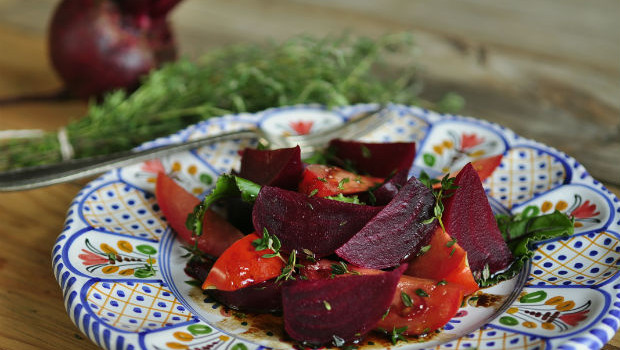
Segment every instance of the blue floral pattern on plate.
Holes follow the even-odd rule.
[[[500,167],[483,183],[494,212],[517,213],[527,209],[542,212],[560,210],[575,218],[575,234],[570,237],[540,243],[530,265],[516,278],[484,291],[503,301],[492,307],[482,307],[471,296],[438,336],[421,343],[399,343],[396,347],[406,349],[430,348],[441,349],[561,349],[600,348],[614,335],[620,323],[620,286],[618,268],[620,264],[620,201],[572,158],[552,148],[522,137],[503,127],[473,118],[439,114],[415,107],[390,105],[391,121],[363,137],[367,141],[416,141],[418,151],[410,174],[415,175],[422,170],[435,175],[458,169],[467,162],[492,155],[504,154]],[[54,273],[63,291],[66,308],[75,324],[98,345],[107,349],[183,349],[198,348],[238,350],[272,348],[291,348],[279,327],[268,327],[252,318],[241,318],[207,297],[200,290],[185,283],[183,250],[166,223],[153,196],[156,172],[164,171],[197,196],[203,196],[212,188],[217,175],[239,166],[238,149],[256,144],[256,140],[233,140],[111,171],[85,186],[72,203],[63,229],[53,250]],[[147,148],[213,134],[258,126],[275,133],[302,134],[338,124],[358,113],[377,107],[371,104],[350,106],[331,110],[315,105],[274,108],[260,113],[231,115],[204,121],[168,137],[151,141],[140,147]],[[378,348],[382,345],[365,343],[361,347]]]

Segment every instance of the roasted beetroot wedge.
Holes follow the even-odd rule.
[[[337,255],[351,263],[362,267],[380,269],[396,266],[409,257],[417,254],[422,247],[429,243],[435,228],[436,222],[424,224],[423,222],[432,217],[435,200],[431,190],[414,177],[411,177],[390,203],[386,206],[346,243],[336,250]]]
[[[405,169],[399,171],[392,177],[386,181],[379,187],[372,192],[375,197],[375,205],[387,205],[396,195],[402,187],[406,184],[408,175],[409,169]]]
[[[393,271],[367,275],[349,275],[345,277],[313,280],[298,280],[285,285],[282,290],[283,315],[286,332],[295,340],[318,345],[328,344],[339,338],[346,342],[359,339],[375,327],[390,305],[404,268],[399,268]]]
[[[458,186],[451,196],[443,201],[445,207],[442,218],[443,222],[448,233],[466,250],[470,267],[473,273],[482,271],[487,263],[490,271],[494,273],[507,267],[512,260],[512,255],[501,235],[478,174],[469,162],[459,173],[456,178],[454,184]]]
[[[298,183],[299,183],[303,169],[303,164],[300,157],[300,146],[289,148],[285,148],[274,150],[260,150],[248,148],[244,149],[242,153],[241,164],[239,176],[259,184],[273,186],[292,190],[296,189]]]
[[[410,169],[414,160],[415,152],[415,143],[411,142],[375,143],[368,143],[353,141],[348,141],[336,139],[329,142],[329,148],[333,151],[337,158],[350,161],[355,168],[360,172],[369,174],[378,177],[386,177],[391,175],[397,171]]]
[[[282,311],[282,296],[281,298],[282,285],[281,281],[275,282],[275,278],[258,284],[249,286],[233,291],[223,291],[215,289],[205,290],[212,298],[225,305],[233,309],[245,312],[249,312],[264,313]]]
[[[257,233],[261,234],[265,228],[269,234],[279,237],[282,245],[281,249],[285,252],[289,252],[295,249],[300,252],[304,249],[310,249],[318,258],[331,254],[357,232],[374,216],[383,208],[349,203],[317,197],[269,186],[264,186],[255,200],[252,216],[254,227]]]

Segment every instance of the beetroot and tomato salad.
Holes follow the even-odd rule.
[[[171,227],[192,254],[185,269],[217,301],[228,307],[245,312],[281,312],[286,333],[295,341],[315,346],[348,344],[359,340],[372,331],[384,332],[395,343],[409,336],[422,336],[441,329],[457,312],[465,297],[486,286],[514,277],[532,254],[531,242],[572,233],[572,220],[559,212],[536,217],[494,216],[481,182],[491,174],[501,159],[501,155],[469,163],[456,173],[434,180],[424,173],[418,177],[408,176],[415,156],[415,144],[411,142],[373,143],[333,140],[326,151],[313,157],[314,164],[301,161],[299,147],[271,150],[244,149],[241,153],[241,168],[236,172],[220,176],[213,191],[200,202],[164,173],[158,174],[156,197]],[[228,209],[228,220],[210,208],[218,202]]]

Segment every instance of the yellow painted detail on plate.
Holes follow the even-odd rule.
[[[100,246],[100,248],[104,253],[109,254],[118,254],[118,252],[112,247],[106,243],[102,243]]]
[[[191,334],[186,332],[179,331],[174,333],[173,332],[173,336],[178,340],[183,341],[189,342],[187,341],[192,341],[194,338],[195,337]]]
[[[230,338],[228,336],[222,335],[218,338],[222,341],[228,341]]]
[[[106,274],[109,274],[117,272],[119,269],[119,267],[117,266],[106,266],[102,268],[102,272]]]
[[[561,303],[564,301],[564,297],[562,296],[555,296],[545,301],[545,304],[548,305],[553,305]]]
[[[469,154],[470,157],[476,158],[484,156],[487,153],[483,150],[478,150]]]
[[[575,302],[571,300],[567,301],[566,301],[557,305],[556,308],[559,311],[567,311],[573,309],[575,306]]]
[[[552,209],[553,205],[550,201],[544,201],[541,207],[541,211],[544,213],[545,213]]]
[[[556,204],[556,210],[562,211],[566,209],[568,207],[568,203],[567,202],[563,200],[559,200]]]
[[[523,321],[522,325],[527,328],[532,328],[532,329],[537,327],[536,323],[528,321],[524,322]]]
[[[119,272],[119,274],[125,276],[129,276],[134,274],[134,269],[124,269]]]
[[[508,309],[507,312],[507,313],[512,314],[514,314],[518,312],[518,308],[514,307],[512,307]]]
[[[547,322],[545,322],[541,324],[541,327],[544,329],[549,330],[553,330],[555,329],[555,325],[551,324],[553,323]]]
[[[171,170],[174,172],[178,172],[181,171],[181,166],[180,162],[176,161],[174,162],[173,162]]]
[[[187,345],[175,342],[169,342],[165,344],[167,345],[166,346],[171,349],[189,349],[189,347]]]
[[[195,175],[197,173],[197,169],[196,165],[190,165],[187,170],[187,172],[191,175]]]
[[[121,240],[117,242],[117,245],[119,249],[125,252],[130,253],[133,251],[133,247],[130,242],[123,240]]]

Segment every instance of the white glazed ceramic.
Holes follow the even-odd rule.
[[[415,107],[391,106],[392,120],[363,138],[368,141],[416,141],[418,150],[411,174],[418,174],[421,168],[432,175],[458,169],[470,160],[497,154],[504,154],[501,165],[484,184],[494,212],[517,213],[532,205],[544,213],[557,209],[575,217],[575,233],[572,237],[540,243],[531,264],[517,278],[485,290],[483,295],[501,300],[488,307],[477,306],[475,299],[470,299],[440,333],[424,342],[398,342],[397,348],[477,349],[596,349],[602,347],[618,329],[620,318],[620,284],[617,280],[620,254],[620,207],[618,199],[589,175],[579,163],[559,151],[517,135],[504,127],[471,118],[439,114]],[[164,220],[153,195],[155,175],[159,170],[164,171],[197,196],[205,196],[217,176],[238,166],[238,148],[254,144],[256,140],[241,140],[222,143],[109,172],[87,185],[77,196],[70,207],[64,228],[53,250],[54,271],[64,293],[66,308],[75,324],[96,343],[106,349],[234,349],[291,348],[274,316],[251,317],[232,312],[211,300],[197,288],[185,283],[183,250]],[[241,114],[212,119],[190,127],[171,136],[147,143],[141,147],[150,147],[258,125],[272,132],[304,133],[335,125],[360,112],[377,107],[373,105],[357,105],[329,111],[319,106],[282,107],[255,114]],[[362,344],[362,348],[383,348],[387,343],[374,337]]]

